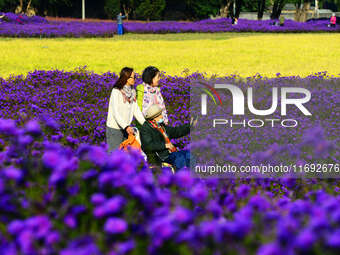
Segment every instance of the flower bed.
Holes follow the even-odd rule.
[[[230,18],[223,18],[214,20],[203,20],[196,22],[186,22],[166,21],[142,23],[140,22],[124,22],[125,31],[131,33],[154,33],[158,34],[169,33],[206,33],[229,32],[258,32],[281,33],[320,32],[339,32],[340,28],[339,24],[336,28],[331,28],[326,25],[330,22],[326,20],[320,20],[303,23],[295,22],[287,19],[284,26],[276,26],[272,25],[273,21],[269,20],[259,21],[240,19],[237,25],[232,25]],[[13,14],[7,14],[10,18],[10,22],[1,21],[0,26],[0,36],[5,37],[96,37],[110,37],[117,33],[116,22],[79,22],[73,21],[69,22],[55,21],[51,21],[47,22],[44,18],[38,17],[25,18],[19,22],[17,16]]]

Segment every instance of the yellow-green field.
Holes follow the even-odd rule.
[[[101,39],[22,39],[0,38],[0,76],[5,78],[12,74],[23,74],[36,69],[44,70],[57,69],[71,70],[77,67],[86,65],[88,69],[100,73],[108,71],[118,72],[124,66],[134,67],[137,72],[141,72],[147,65],[154,65],[168,74],[175,75],[180,75],[184,69],[189,69],[191,73],[197,71],[220,75],[231,74],[238,74],[242,76],[247,76],[259,73],[265,76],[272,77],[278,72],[284,75],[296,75],[305,76],[315,72],[325,71],[338,76],[340,72],[340,34],[270,34],[248,33],[218,33],[216,34],[171,34],[159,35],[127,34],[121,37]]]

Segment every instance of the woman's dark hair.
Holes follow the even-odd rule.
[[[118,90],[122,89],[127,82],[128,79],[130,78],[133,71],[133,68],[125,67],[121,70],[118,80],[115,83],[113,87],[114,88],[118,89]]]
[[[159,69],[153,66],[149,66],[145,68],[142,75],[142,79],[144,83],[151,85],[152,83],[153,78],[160,72]]]

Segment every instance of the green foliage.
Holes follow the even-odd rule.
[[[260,0],[253,1],[255,0],[243,0],[243,4],[241,8],[242,11],[247,11],[256,12],[258,7],[258,1]]]
[[[146,20],[160,20],[162,17],[162,13],[165,8],[166,3],[165,0],[145,0],[140,3],[136,10],[136,14],[138,18]]]
[[[9,0],[0,0],[0,11],[1,11],[5,12],[14,11],[16,6],[18,5],[17,1]]]
[[[150,0],[144,0],[138,7],[136,11],[137,16],[142,18],[145,19],[150,19],[150,18],[152,14],[152,5]]]
[[[60,9],[62,10],[65,7],[70,8],[68,7],[73,7],[73,1],[71,0],[32,0],[31,4],[31,8],[35,8],[33,9],[39,12],[36,13],[39,15],[43,15],[43,13],[49,11],[50,15],[52,14],[50,13],[58,13],[57,10]],[[15,12],[16,8],[21,5],[19,0],[0,0],[0,11],[5,12]],[[25,11],[29,2],[29,0],[23,0],[23,10]]]
[[[190,14],[196,19],[202,19],[209,18],[210,15],[216,16],[219,12],[220,9],[223,4],[224,1],[218,0],[209,0],[205,1],[197,0],[186,0],[187,6],[187,8]]]
[[[121,12],[121,1],[119,0],[105,0],[104,10],[108,18],[113,19],[115,19],[117,15]]]
[[[262,0],[243,0],[242,7],[241,6],[241,11],[248,12],[257,12],[258,10],[258,2]],[[270,5],[271,7],[272,0],[265,0],[265,5],[267,10]]]

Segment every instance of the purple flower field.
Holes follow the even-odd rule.
[[[339,179],[249,178],[237,179],[193,178],[188,169],[183,169],[172,175],[170,169],[151,170],[138,154],[117,151],[107,155],[104,132],[109,95],[117,76],[114,72],[100,75],[80,69],[74,72],[54,71],[37,71],[30,73],[26,77],[14,76],[6,80],[0,79],[0,165],[0,227],[0,254],[60,254],[64,255],[115,254],[257,254],[262,255],[293,254],[340,254],[340,183]],[[305,78],[295,77],[281,77],[269,79],[258,76],[242,79],[236,75],[222,78],[241,86],[267,87],[285,85],[310,86],[315,100],[312,106],[314,118],[304,122],[289,136],[279,129],[277,134],[267,127],[256,133],[257,141],[246,128],[236,134],[225,135],[229,145],[227,152],[234,152],[227,161],[255,159],[259,160],[278,159],[284,146],[288,146],[290,152],[289,159],[296,162],[310,158],[316,161],[325,158],[339,164],[338,108],[340,79],[319,73]],[[189,107],[190,84],[197,79],[203,79],[201,74],[196,73],[183,77],[162,75],[161,88],[168,109],[171,126],[188,121],[190,116]],[[176,142],[186,147],[189,140],[185,138]],[[292,139],[280,140],[280,135]],[[259,101],[266,104],[267,96]],[[210,144],[209,139],[203,139],[203,143]],[[137,85],[142,81],[138,76]],[[299,147],[302,142],[307,147]]]
[[[270,20],[259,21],[240,19],[237,25],[231,25],[231,19],[227,18],[212,20],[203,20],[196,22],[186,22],[166,21],[142,23],[140,22],[124,22],[125,31],[131,33],[154,33],[158,34],[171,33],[205,33],[228,32],[277,32],[282,33],[291,32],[295,33],[302,32],[340,32],[340,28],[339,24],[336,28],[330,28],[326,25],[330,22],[328,20],[310,21],[305,23],[301,23],[289,20],[285,20],[285,24],[283,27],[270,25],[274,22]],[[97,37],[110,37],[117,33],[117,27],[115,22],[79,22],[73,21],[69,22],[53,21],[48,22],[42,17],[30,17],[23,16],[19,20],[17,15],[10,13],[5,13],[9,17],[9,21],[0,21],[0,36],[5,37]]]

